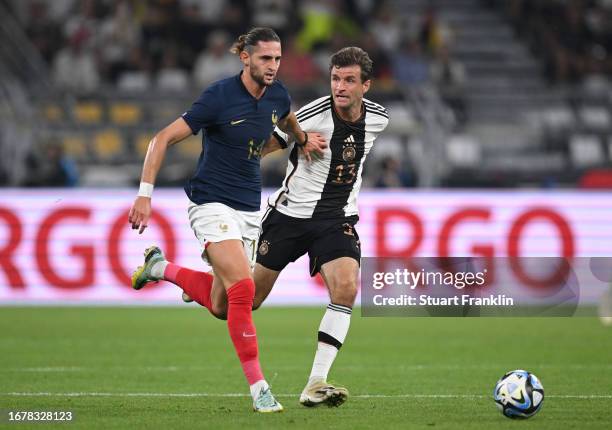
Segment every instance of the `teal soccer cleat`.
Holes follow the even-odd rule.
[[[145,261],[143,266],[139,266],[133,273],[131,279],[132,289],[139,290],[145,286],[148,282],[160,280],[159,278],[153,277],[151,273],[152,267],[157,263],[165,260],[164,254],[158,246],[152,246],[147,248],[144,253]]]
[[[264,413],[283,412],[283,407],[274,397],[271,392],[270,388],[262,389],[257,397],[254,401],[253,405],[253,409],[255,412]]]

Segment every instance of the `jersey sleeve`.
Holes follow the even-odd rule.
[[[283,108],[281,111],[280,119],[284,119],[291,111],[291,105],[292,101],[288,91],[285,88],[284,100],[284,104]]]
[[[382,133],[387,126],[389,121],[389,115],[387,109],[381,105],[373,102],[367,99],[364,99],[364,103],[367,116],[366,123],[368,127],[368,131],[378,134]]]
[[[282,82],[277,80],[275,84],[275,90],[278,94],[278,100],[279,106],[278,110],[280,119],[284,119],[291,111],[291,105],[292,101],[288,90]]]
[[[277,126],[273,132],[273,134],[279,142],[282,148],[286,148],[295,141],[294,139],[284,132]],[[304,132],[311,132],[315,130],[318,123],[320,119],[320,115],[303,121],[297,119],[300,126]]]
[[[287,143],[288,138],[288,134],[284,132],[277,126],[273,132],[273,135],[277,140],[283,149],[287,148],[288,146],[288,141]]]
[[[326,96],[318,99],[304,106],[296,112],[296,117],[301,128],[306,132],[310,132],[315,131],[317,126],[321,119],[321,112],[324,112],[326,108],[331,105],[330,96]],[[284,132],[277,126],[274,131],[273,134],[283,148],[287,148],[293,141],[288,134]]]
[[[194,135],[198,134],[200,130],[215,123],[218,113],[222,110],[221,102],[222,98],[217,93],[214,87],[208,87],[192,105],[189,110],[185,112],[182,116],[185,121],[191,129]]]

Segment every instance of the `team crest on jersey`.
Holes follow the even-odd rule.
[[[342,157],[345,162],[351,162],[355,159],[356,155],[356,149],[354,145],[355,144],[347,144],[343,145]]]
[[[278,121],[278,117],[276,113],[276,110],[273,110],[272,113],[271,120],[273,125],[276,125]]]
[[[220,223],[219,225],[219,229],[220,229],[222,233],[226,233],[228,231],[229,227],[228,225],[224,223]]]
[[[269,252],[270,244],[268,241],[264,240],[265,241],[262,241],[259,247],[258,252],[261,255],[265,255]]]

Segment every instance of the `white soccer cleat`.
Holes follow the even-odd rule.
[[[314,382],[307,384],[300,396],[299,402],[306,407],[313,407],[325,404],[330,407],[337,407],[343,404],[347,400],[349,393],[347,389],[343,387],[336,387],[324,381],[314,381]]]
[[[271,392],[270,388],[262,389],[257,397],[253,403],[253,409],[255,412],[264,413],[283,412],[283,407],[274,397]]]

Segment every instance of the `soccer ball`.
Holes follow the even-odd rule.
[[[529,418],[536,414],[541,408],[544,398],[544,390],[542,385],[538,378],[531,373],[524,370],[515,370],[507,373],[497,382],[494,390],[493,397],[499,410],[508,418]]]

